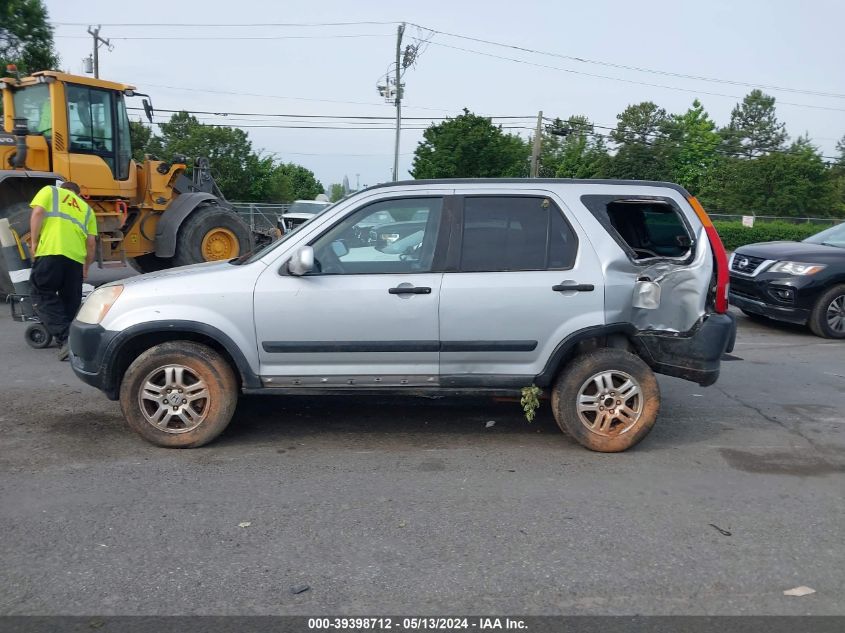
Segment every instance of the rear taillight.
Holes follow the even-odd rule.
[[[727,255],[720,237],[709,217],[700,203],[696,198],[691,196],[688,201],[705,228],[714,256],[716,267],[716,286],[715,309],[717,313],[726,313],[728,309],[729,272]]]

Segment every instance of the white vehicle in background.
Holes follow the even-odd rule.
[[[330,206],[331,202],[322,194],[316,200],[297,200],[292,203],[286,212],[279,217],[279,226],[283,234],[292,231]]]

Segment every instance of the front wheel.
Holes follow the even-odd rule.
[[[824,338],[841,339],[845,338],[845,284],[839,284],[829,289],[820,296],[813,309],[808,324],[813,333]]]
[[[654,373],[639,357],[621,349],[605,348],[576,357],[560,374],[553,389],[551,402],[554,415],[559,427],[588,449],[601,452],[621,452],[637,444],[648,434],[655,422],[660,406],[659,387]]]
[[[120,390],[120,404],[128,426],[149,442],[163,447],[190,448],[201,446],[215,439],[226,427],[233,416],[238,397],[238,385],[231,367],[219,354],[207,346],[187,341],[176,341],[160,344],[144,352],[130,365],[123,378]]]

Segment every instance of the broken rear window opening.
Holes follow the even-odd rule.
[[[691,256],[693,241],[689,227],[676,203],[669,198],[621,198],[613,196],[582,196],[582,202],[605,227],[613,237],[635,262],[658,258],[686,259]]]

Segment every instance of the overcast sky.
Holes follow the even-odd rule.
[[[423,50],[415,66],[406,71],[403,114],[409,117],[442,117],[458,114],[464,107],[485,115],[535,117],[539,109],[547,116],[587,115],[597,125],[614,126],[616,114],[630,104],[650,99],[671,112],[683,112],[697,95],[718,124],[726,123],[733,105],[751,89],[747,86],[682,78],[621,68],[613,64],[787,89],[791,91],[765,89],[778,99],[778,113],[793,138],[806,132],[826,155],[834,156],[836,140],[845,134],[845,42],[842,37],[845,3],[835,0],[710,0],[706,2],[595,0],[539,0],[467,2],[436,0],[414,3],[390,3],[373,0],[198,1],[150,0],[139,2],[46,0],[63,69],[78,74],[92,46],[84,25],[103,23],[102,35],[112,40],[113,50],[100,52],[100,78],[130,83],[151,94],[156,108],[255,113],[392,116],[394,109],[380,98],[375,87],[395,57],[396,24],[354,24],[343,26],[264,26],[277,23],[376,22],[404,21],[446,32],[610,64],[605,65],[519,51],[437,34]],[[352,184],[373,184],[390,179],[394,136],[392,130],[247,129],[256,149],[308,166],[326,186],[347,176]],[[401,137],[400,176],[407,177],[421,130],[406,130]],[[226,28],[171,26],[120,26],[116,25],[163,22],[170,24],[227,24]],[[409,24],[404,43],[416,43],[432,34]],[[230,124],[277,125],[279,120],[265,117],[249,122],[229,117]],[[421,128],[426,121],[407,119],[403,124]],[[529,118],[509,120],[515,125],[531,126]],[[539,66],[496,58],[491,55],[523,60]],[[226,118],[200,117],[225,123]]]

